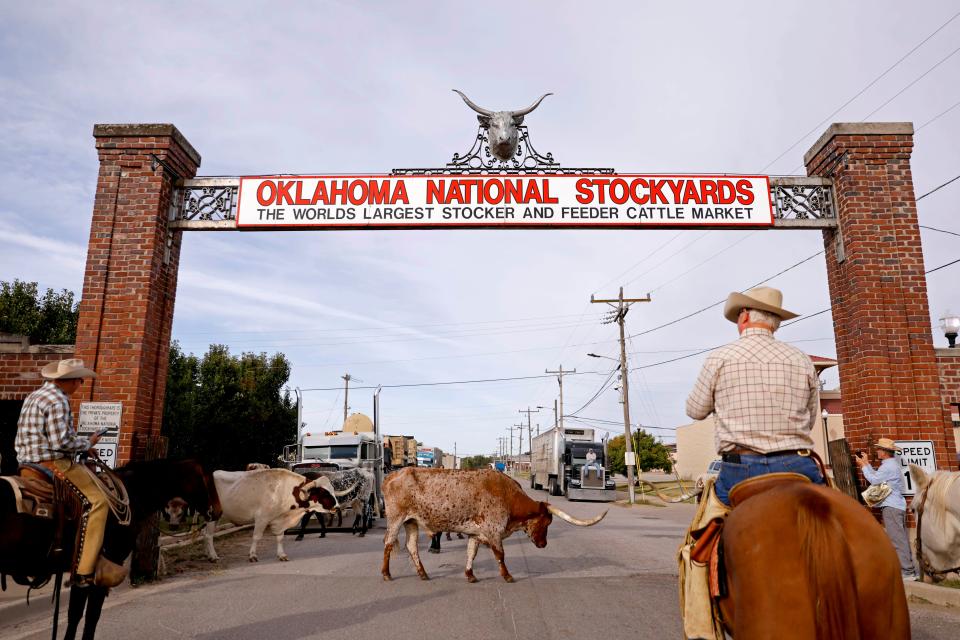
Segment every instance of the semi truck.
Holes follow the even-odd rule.
[[[443,452],[439,448],[431,447],[418,447],[417,452],[417,466],[434,468],[442,466],[443,456]]]
[[[546,489],[551,496],[563,495],[572,500],[603,501],[612,501],[616,499],[615,482],[608,472],[604,443],[594,441],[594,428],[566,428],[556,427],[534,437],[532,443],[531,489]],[[588,451],[594,451],[599,470],[595,467],[584,469]]]

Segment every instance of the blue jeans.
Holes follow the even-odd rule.
[[[803,456],[793,453],[772,456],[752,455],[741,455],[741,463],[723,462],[715,486],[716,497],[725,505],[729,505],[729,492],[738,483],[749,478],[775,472],[789,472],[798,473],[807,477],[816,484],[825,484],[824,480],[816,463],[810,456]]]

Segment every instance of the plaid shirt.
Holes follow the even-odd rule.
[[[72,417],[68,396],[52,382],[46,380],[41,387],[29,395],[24,402],[19,419],[15,445],[19,462],[37,462],[65,457],[62,453],[47,450],[51,448],[83,451],[90,447],[89,438],[78,436],[73,426]]]
[[[716,350],[707,357],[696,383],[686,402],[686,413],[692,418],[700,420],[715,413],[715,440],[718,453],[741,447],[764,453],[794,449],[813,449],[811,431],[817,421],[819,404],[819,385],[813,364],[808,356],[794,347],[775,340],[771,331],[759,328],[747,328],[741,335],[740,339]]]

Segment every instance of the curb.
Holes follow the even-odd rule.
[[[956,589],[948,587],[943,587],[932,584],[917,582],[905,582],[904,585],[908,601],[915,602],[922,602],[944,607],[953,608],[960,608],[960,589]]]

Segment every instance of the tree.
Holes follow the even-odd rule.
[[[41,296],[37,282],[26,282],[14,279],[13,283],[4,281],[0,283],[0,332],[4,332],[29,336],[31,342],[37,344],[74,344],[76,340],[76,330],[79,313],[79,304],[75,302],[73,292],[63,289],[59,293],[49,288]]]
[[[461,468],[466,470],[477,469],[484,469],[489,467],[493,460],[490,456],[476,455],[474,456],[466,457],[461,460]]]
[[[250,462],[273,463],[284,445],[296,439],[296,405],[285,386],[290,376],[290,365],[283,353],[274,355],[245,353],[234,357],[224,345],[212,345],[202,358],[183,352],[175,341],[171,346],[162,432],[170,439],[169,454],[171,458],[195,458],[215,469],[242,469]]]
[[[668,451],[664,445],[660,443],[650,434],[642,430],[633,432],[633,448],[636,455],[637,468],[641,471],[662,470],[668,472],[672,470],[673,465]],[[625,435],[619,435],[609,440],[607,445],[608,461],[608,466],[611,472],[626,475],[625,454]]]

